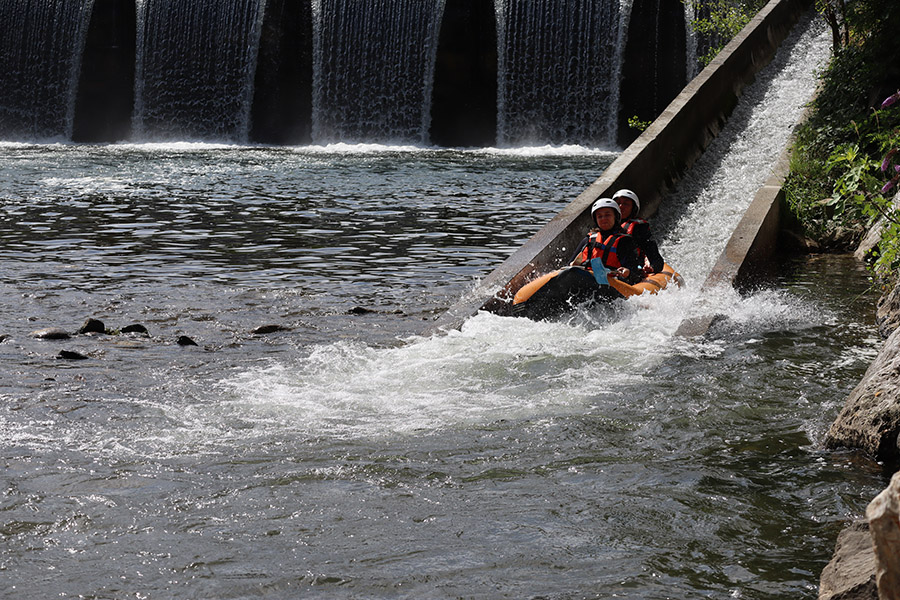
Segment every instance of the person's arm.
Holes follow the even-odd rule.
[[[625,235],[620,238],[617,247],[617,254],[619,262],[629,272],[621,278],[629,284],[635,284],[643,278],[643,274],[639,268],[635,242],[631,236]]]
[[[663,272],[664,264],[664,260],[659,251],[658,245],[653,237],[648,224],[644,229],[645,233],[644,237],[640,240],[639,245],[655,273]]]

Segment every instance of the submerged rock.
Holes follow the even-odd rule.
[[[878,495],[867,507],[866,514],[869,524],[877,564],[876,575],[878,594],[880,598],[900,599],[900,519],[900,472],[892,477],[889,486]]]
[[[75,351],[61,350],[57,356],[58,359],[75,360],[84,360],[90,357]]]
[[[856,388],[852,391],[839,415],[832,424],[826,436],[825,445],[830,448],[845,447],[860,449],[879,460],[891,460],[899,457],[898,438],[900,431],[900,328],[890,336]]]
[[[281,325],[273,324],[268,325],[264,325],[256,328],[251,331],[251,334],[260,335],[284,331],[289,331],[289,328]]]
[[[135,333],[139,334],[150,335],[146,327],[140,324],[132,324],[124,327],[121,330],[122,333]]]
[[[186,336],[180,336],[175,342],[180,346],[199,346],[196,342],[190,338]]]
[[[33,331],[30,335],[35,338],[49,340],[57,340],[68,339],[71,337],[69,333],[59,328],[50,327]]]
[[[839,535],[832,560],[827,564],[821,574],[818,599],[823,600],[877,600],[878,596],[876,585],[876,559],[868,522],[862,520],[853,523],[842,531]]]
[[[97,333],[105,333],[106,331],[105,324],[101,321],[92,318],[88,318],[82,326],[76,333],[80,334]]]

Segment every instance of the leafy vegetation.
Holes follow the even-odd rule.
[[[831,28],[835,50],[830,64],[823,75],[820,91],[810,110],[809,117],[800,129],[793,153],[790,173],[785,187],[790,208],[801,224],[805,234],[829,249],[848,249],[860,239],[867,229],[880,222],[883,235],[872,258],[872,267],[881,279],[895,279],[900,263],[900,215],[894,205],[894,195],[900,173],[900,92],[894,94],[900,84],[900,39],[888,24],[900,22],[900,3],[871,0],[817,0],[817,7]]]
[[[636,115],[628,118],[628,127],[636,130],[642,132],[648,128],[652,123],[652,121],[643,121]]]
[[[697,60],[704,66],[709,64],[726,44],[741,31],[741,30],[765,4],[767,0],[694,0],[693,4],[695,16],[691,23],[692,30],[698,35],[700,48],[706,48]]]

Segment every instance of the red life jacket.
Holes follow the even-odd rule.
[[[617,251],[618,244],[624,234],[620,232],[613,232],[604,237],[602,232],[597,232],[589,235],[589,240],[585,248],[579,256],[580,262],[587,263],[585,266],[589,267],[589,261],[593,258],[600,257],[604,265],[608,269],[613,270],[622,266],[618,258]]]

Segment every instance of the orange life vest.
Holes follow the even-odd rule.
[[[593,258],[600,257],[604,265],[607,269],[614,270],[622,266],[619,260],[617,252],[618,244],[621,239],[625,234],[618,232],[613,232],[604,237],[602,232],[597,232],[589,235],[588,243],[579,255],[579,262],[586,263],[585,266],[589,268],[589,261]]]

